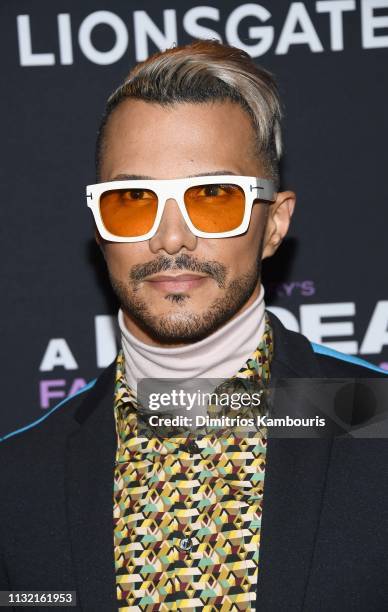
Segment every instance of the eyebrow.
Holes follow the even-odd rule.
[[[154,177],[146,175],[128,174],[119,174],[112,178],[109,182],[125,180],[159,180]],[[182,178],[193,178],[205,176],[216,176],[231,175],[238,176],[235,172],[228,170],[219,170],[221,171],[209,172],[205,172],[197,174],[190,175]]]

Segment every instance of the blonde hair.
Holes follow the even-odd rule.
[[[171,105],[182,102],[202,103],[229,100],[238,104],[249,114],[256,133],[257,152],[271,176],[278,184],[279,176],[278,164],[282,151],[281,127],[280,123],[282,114],[278,90],[273,77],[267,70],[256,65],[247,53],[237,48],[222,44],[215,40],[202,40],[183,46],[177,46],[162,52],[157,53],[135,66],[121,85],[109,97],[99,131],[96,150],[97,175],[99,170],[104,130],[108,119],[113,110],[125,99],[134,98],[165,105]]]

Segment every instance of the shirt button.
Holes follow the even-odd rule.
[[[180,545],[179,545],[182,550],[187,551],[191,549],[193,544],[193,542],[191,538],[187,537],[181,540]]]

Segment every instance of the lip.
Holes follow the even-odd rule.
[[[164,292],[172,292],[176,293],[183,292],[199,287],[210,277],[206,276],[186,273],[187,274],[171,275],[159,275],[146,279],[154,289]]]
[[[204,278],[206,277],[202,275],[186,273],[187,274],[169,275],[158,275],[149,277],[147,280],[151,282],[170,281],[178,281],[176,280],[183,281]]]

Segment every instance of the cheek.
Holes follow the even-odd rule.
[[[232,270],[238,271],[246,269],[258,255],[260,245],[264,236],[265,226],[265,217],[262,209],[256,212],[254,208],[249,227],[246,233],[242,235],[230,238],[220,240],[222,247],[218,249],[219,253],[219,259]]]
[[[144,246],[143,248],[137,244],[109,243],[104,246],[104,252],[106,263],[111,274],[117,278],[124,276],[127,277],[128,272],[133,265],[147,261],[144,251]]]
[[[207,249],[203,253],[202,260],[211,260],[216,261],[225,266],[230,280],[231,280],[242,274],[247,272],[247,270],[252,264],[253,259],[256,258],[259,246],[259,240],[257,236],[247,234],[230,238],[226,238],[212,241],[214,243],[211,249]]]

